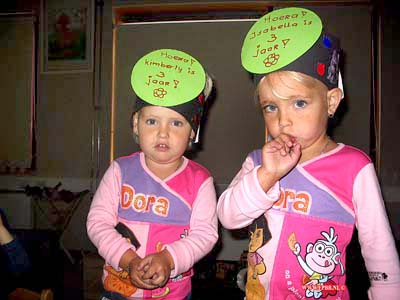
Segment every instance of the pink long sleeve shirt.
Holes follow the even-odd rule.
[[[157,297],[159,299],[183,299],[190,293],[191,285],[192,265],[212,250],[218,238],[216,208],[216,196],[212,178],[204,167],[184,157],[184,163],[174,174],[163,180],[155,176],[146,166],[143,152],[138,152],[129,156],[120,158],[113,162],[104,175],[93,199],[87,220],[87,229],[90,239],[98,249],[99,253],[106,261],[103,274],[103,283],[106,290],[122,294],[129,299],[149,299]],[[122,255],[130,248],[142,257],[160,250],[167,248],[173,258],[175,267],[166,286],[153,290],[145,290],[134,288],[118,266]],[[114,228],[120,222],[127,226],[141,245],[137,248]],[[119,276],[119,281],[114,278]]]
[[[340,144],[337,148],[302,164],[298,165],[268,191],[264,192],[258,182],[257,171],[261,163],[261,151],[257,150],[249,154],[238,173],[226,191],[221,195],[217,207],[218,216],[223,226],[229,229],[243,228],[262,218],[267,226],[256,224],[253,228],[249,246],[248,265],[248,275],[246,289],[246,299],[255,300],[274,299],[308,299],[349,300],[349,294],[345,283],[346,279],[346,248],[350,241],[355,225],[358,230],[358,235],[365,264],[370,276],[371,286],[368,292],[370,300],[400,300],[400,273],[399,260],[373,165],[367,155],[355,148]]]

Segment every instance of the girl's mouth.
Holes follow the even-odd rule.
[[[161,144],[157,144],[155,147],[158,151],[162,151],[163,152],[168,150],[169,148],[170,147],[166,144],[159,143]]]

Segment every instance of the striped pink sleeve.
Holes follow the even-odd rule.
[[[228,229],[237,229],[242,228],[252,223],[253,220],[266,212],[279,198],[279,183],[276,183],[268,192],[264,192],[259,183],[257,175],[257,170],[259,167],[254,167],[254,163],[250,157],[247,157],[240,170],[226,190],[222,194],[219,198],[217,208],[218,217],[222,225]]]
[[[373,165],[370,163],[363,168],[356,177],[353,188],[353,199],[356,215],[356,224],[362,253],[368,273],[370,278],[371,286],[368,292],[370,300],[395,300],[399,299],[400,283],[400,264],[393,237],[386,212],[379,185]]]
[[[119,263],[122,256],[128,249],[134,249],[131,244],[116,231],[115,227],[118,222],[118,204],[120,196],[120,189],[121,175],[119,165],[115,162],[113,162],[103,177],[92,201],[87,220],[87,230],[89,238],[97,248],[100,255],[116,270],[120,270]]]

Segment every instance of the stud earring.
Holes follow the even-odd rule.
[[[334,114],[333,113],[329,113],[328,116],[331,120],[334,116]]]

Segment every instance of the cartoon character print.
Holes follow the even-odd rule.
[[[155,290],[154,290],[151,297],[155,299],[163,297],[169,294],[170,292],[170,288],[166,286],[164,287],[159,288]],[[156,244],[155,249],[157,253],[161,252],[163,249],[163,245],[161,241],[158,241]]]
[[[107,270],[107,275],[104,281],[104,288],[109,291],[118,293],[122,295],[127,297],[131,295],[137,291],[137,288],[131,283],[130,278],[128,272],[123,270],[121,271],[117,271],[108,264],[105,268],[106,272]],[[115,228],[128,242],[132,244],[138,249],[140,246],[140,244],[131,230],[127,226],[122,223],[118,223]]]
[[[129,274],[125,270],[117,271],[109,265],[104,268],[107,272],[107,275],[104,281],[104,288],[109,291],[116,292],[123,296],[128,297],[137,291],[137,288],[131,283]],[[116,229],[126,240],[134,245],[137,250],[140,246],[140,244],[133,233],[128,227],[121,223],[117,223]],[[171,288],[167,287],[157,289],[153,292],[151,298],[155,299],[164,297],[170,293],[170,289]],[[158,241],[155,247],[156,252],[161,252],[163,248],[162,242]]]
[[[104,281],[104,288],[109,291],[114,292],[116,292],[122,295],[127,297],[131,295],[135,292],[136,292],[137,288],[131,284],[130,279],[128,272],[124,271],[117,271],[113,268],[110,266],[106,266],[105,269],[107,271],[107,275]]]
[[[331,295],[337,295],[337,290],[326,288],[328,289],[321,288],[321,286],[334,286],[337,284],[332,280],[333,276],[329,276],[335,269],[337,265],[340,265],[342,276],[344,273],[344,268],[340,258],[341,254],[338,249],[335,243],[338,237],[335,233],[334,228],[330,227],[329,234],[322,230],[321,235],[326,239],[319,239],[312,243],[311,242],[307,244],[306,251],[304,258],[300,255],[301,250],[301,246],[297,241],[294,233],[291,234],[288,239],[289,247],[293,253],[296,256],[300,266],[307,275],[303,277],[303,285],[305,286],[306,298],[315,298],[313,299],[325,298]]]
[[[266,268],[262,256],[256,251],[260,248],[266,243],[270,236],[265,218],[262,215],[260,218],[256,219],[250,228],[250,237],[248,257],[247,256],[248,264],[248,268],[246,288],[246,300],[254,300],[265,299],[265,289],[259,280],[258,275],[262,275],[266,272]]]
[[[154,290],[151,297],[154,299],[161,298],[166,296],[170,293],[170,289],[167,285],[158,289]],[[188,270],[188,271],[178,275],[176,277],[172,278],[169,279],[169,282],[176,282],[182,280],[184,277],[193,275],[192,274],[192,270]],[[156,252],[161,252],[164,248],[162,243],[163,242],[159,241],[156,244]],[[189,234],[189,233],[188,229],[184,229],[184,233],[180,234],[180,238],[186,238]]]

